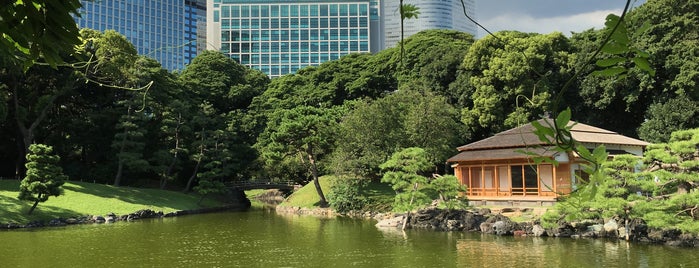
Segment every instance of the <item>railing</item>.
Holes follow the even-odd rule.
[[[243,190],[260,189],[293,189],[298,185],[293,181],[242,181],[238,182],[225,183],[227,188],[235,188]]]

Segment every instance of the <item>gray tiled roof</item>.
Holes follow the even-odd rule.
[[[514,151],[515,150],[534,146],[543,147],[551,145],[541,141],[533,132],[534,128],[530,122],[528,124],[498,133],[491,137],[461,146],[457,148],[461,153],[449,159],[448,162],[452,162],[468,160],[493,159],[526,158],[526,155]],[[569,125],[573,125],[571,132],[572,137],[578,142],[600,144],[607,144],[641,146],[646,146],[650,144],[644,141],[624,136],[615,132],[584,124],[571,121]],[[551,119],[540,119],[538,122],[546,127],[547,121],[551,122]]]

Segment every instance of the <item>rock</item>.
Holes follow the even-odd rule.
[[[92,220],[96,223],[103,223],[105,222],[105,218],[104,217],[99,215],[96,215],[92,217]]]
[[[514,236],[524,236],[528,235],[526,233],[526,231],[522,230],[515,230],[513,233]]]
[[[490,209],[488,208],[479,208],[477,211],[478,214],[483,215],[487,215],[492,213]]]
[[[454,231],[463,229],[463,227],[460,221],[456,220],[447,220],[445,230],[448,231]]]
[[[462,230],[467,231],[479,231],[480,229],[480,225],[485,221],[485,217],[483,216],[484,215],[467,212],[462,215],[461,222],[461,226]]]
[[[619,237],[618,235],[618,231],[619,227],[616,221],[617,220],[611,219],[608,222],[603,225],[604,230],[607,236],[610,237]]]
[[[19,228],[22,226],[20,225],[19,224],[14,222],[11,222],[7,224],[7,228],[10,229],[14,229]]]
[[[483,233],[489,234],[493,234],[493,232],[492,223],[484,222],[480,224],[480,231]]]
[[[543,236],[546,232],[544,228],[540,225],[539,224],[535,224],[532,228],[532,235],[536,237],[538,237]]]
[[[496,221],[492,226],[493,232],[497,235],[501,235],[499,236],[511,234],[513,233],[513,226],[511,222],[507,221]]]
[[[173,217],[178,216],[179,213],[176,211],[172,212],[170,212],[166,214],[163,215],[163,217]]]
[[[617,233],[619,238],[624,239],[626,238],[627,232],[626,227],[622,227],[624,226],[617,228]]]
[[[53,219],[49,221],[48,226],[65,226],[66,224],[60,219]]]
[[[399,216],[393,218],[381,220],[374,226],[381,228],[402,228],[404,217],[405,216]]]
[[[548,230],[547,229],[547,234],[548,236],[557,237],[569,237],[574,234],[575,234],[574,227],[569,224],[564,222],[560,222],[558,227]]]
[[[77,224],[80,222],[75,218],[69,218],[65,220],[65,223],[68,224]]]

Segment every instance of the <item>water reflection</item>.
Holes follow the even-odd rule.
[[[268,209],[254,209],[250,211],[188,216],[109,225],[88,225],[25,231],[0,232],[0,267],[71,267],[101,264],[124,267],[530,267],[699,267],[696,249],[674,248],[654,245],[630,244],[616,240],[558,239],[554,238],[506,237],[459,232],[454,233],[411,230],[379,230],[374,226],[375,222],[342,218],[332,219],[303,216],[281,216]]]

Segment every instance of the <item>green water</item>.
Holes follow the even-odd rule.
[[[186,216],[127,223],[73,226],[35,230],[0,231],[0,267],[84,267],[93,266],[116,267],[532,267],[699,267],[698,250],[653,245],[629,244],[621,241],[519,237],[500,237],[475,233],[416,231],[399,232],[378,230],[372,221],[345,219],[323,219],[307,216],[281,216],[268,209],[256,208],[249,211]]]

